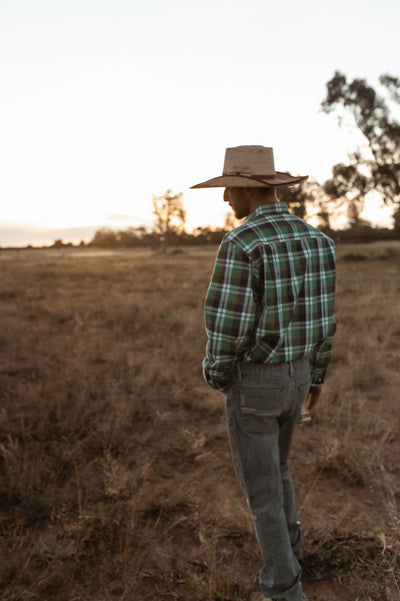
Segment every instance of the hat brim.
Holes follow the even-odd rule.
[[[250,176],[246,177],[233,175],[225,176],[220,176],[200,183],[191,187],[191,189],[201,188],[224,187],[275,187],[296,185],[307,179],[309,176],[301,176],[295,177],[283,172],[276,172],[275,177],[266,179],[265,180],[258,178],[256,179]]]

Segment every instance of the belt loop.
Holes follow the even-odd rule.
[[[293,362],[291,361],[289,361],[289,377],[293,377],[294,375],[294,369]]]

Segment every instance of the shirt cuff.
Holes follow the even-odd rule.
[[[212,379],[210,379],[204,372],[204,378],[208,385],[212,388],[218,391],[224,391],[227,387],[227,381],[216,381]]]
[[[311,385],[322,385],[324,381],[326,373],[326,369],[319,369],[315,368],[315,369],[311,368]]]
[[[226,389],[228,384],[228,379],[223,375],[215,370],[212,370],[203,365],[203,376],[208,385],[214,389],[218,391],[222,391]]]

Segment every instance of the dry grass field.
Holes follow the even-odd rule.
[[[0,322],[0,598],[4,601],[246,601],[257,586],[260,558],[245,500],[234,476],[225,428],[224,397],[203,384],[200,368],[205,342],[202,307],[216,248],[157,254],[149,250],[109,252],[82,250],[0,251]],[[321,401],[309,426],[298,427],[291,462],[305,537],[304,587],[311,601],[400,601],[400,244],[375,245],[339,248],[337,308],[338,328],[331,365]]]

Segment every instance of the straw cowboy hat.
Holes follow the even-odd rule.
[[[240,146],[226,149],[224,166],[222,175],[193,186],[191,188],[232,187],[269,187],[288,186],[297,184],[305,180],[309,176],[302,176],[294,177],[286,173],[275,171],[273,151],[272,147],[266,147],[258,145],[252,145],[250,146]]]

